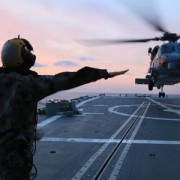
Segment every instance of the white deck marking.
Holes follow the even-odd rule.
[[[170,109],[165,109],[164,111],[168,112],[172,112],[180,115],[180,110]]]
[[[171,108],[159,102],[154,100],[154,99],[148,97],[147,99],[156,104],[166,109],[163,110],[167,112],[172,112],[177,114],[180,115],[180,110],[174,109]]]
[[[37,124],[37,129],[39,129],[51,123],[52,122],[53,122],[62,117],[63,116],[57,115],[54,116],[45,120],[40,123]],[[99,98],[100,97],[96,97],[89,99],[79,103],[76,105],[77,108],[83,105],[88,102],[92,101]]]
[[[130,114],[125,113],[121,112],[115,110],[118,108],[122,108],[120,107],[127,108],[125,107],[129,108],[127,107],[138,106],[136,105],[117,105],[119,106],[115,106],[108,108],[108,110],[109,112],[123,116],[128,116],[128,117],[132,115]],[[180,121],[180,119],[172,118],[165,118],[151,117],[146,116],[146,117],[143,118],[154,120],[161,120],[170,121],[168,120],[173,121]],[[180,113],[177,109],[177,111],[172,109],[173,108],[168,108],[167,106],[163,105],[164,109],[166,106],[166,110],[163,111],[169,111],[173,112],[175,111],[176,113]],[[150,100],[149,97],[148,99]],[[159,103],[158,104],[159,106]]]
[[[100,105],[95,105],[93,106],[102,107],[107,107],[109,105],[98,104]]]
[[[45,137],[43,138],[39,141],[54,142],[70,142],[85,143],[118,143],[121,141],[117,139],[118,140],[114,139],[97,139],[81,138],[67,138],[51,137]]]
[[[82,114],[86,115],[86,114],[99,115],[104,115],[104,113],[95,113],[85,112]]]
[[[172,104],[164,103],[165,105],[170,106],[175,108],[179,108],[180,110],[180,105],[176,104]]]
[[[126,145],[123,150],[115,165],[115,167],[114,167],[110,176],[109,179],[115,179],[113,180],[117,179],[119,172],[128,153],[133,141],[134,140],[137,133],[140,127],[147,112],[149,108],[150,104],[150,102],[149,102],[145,110],[136,127],[132,133],[132,135],[130,137],[130,143],[126,144]]]
[[[39,129],[47,125],[52,122],[53,122],[59,118],[63,116],[57,115],[54,116],[45,120],[40,123],[38,123],[37,128],[38,129]]]
[[[118,143],[122,140],[120,139],[99,139],[83,138],[68,138],[52,137],[44,137],[39,141],[48,142],[68,142],[72,143],[70,142],[81,143],[110,143],[108,144],[113,143]],[[128,144],[144,144],[161,145],[180,145],[180,141],[163,140],[123,140],[123,142],[121,143]]]
[[[105,143],[99,150],[95,152],[92,156],[83,166],[75,175],[72,179],[73,180],[77,180],[81,179],[81,178],[86,172],[93,163],[104,151],[109,145],[109,143]],[[121,126],[110,138],[111,139],[115,139],[115,138],[124,128],[134,116],[138,111],[140,109],[141,109],[144,103],[142,103],[134,112]]]
[[[132,140],[134,141],[130,140],[123,140],[123,143],[130,143],[132,141],[133,144],[146,144],[161,145],[180,145],[180,141],[172,141],[166,140],[168,141],[164,140]]]
[[[99,96],[97,97],[95,97],[84,101],[77,104],[76,106],[77,108],[85,104],[86,103],[97,99],[100,98]]]
[[[169,109],[167,106],[157,101],[156,101],[153,99],[149,97],[147,97],[147,99],[156,104],[166,109]]]

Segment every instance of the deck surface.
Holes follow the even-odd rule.
[[[37,142],[37,150],[34,158],[34,162],[38,170],[37,180],[57,180],[84,179],[82,180],[101,179],[142,180],[179,180],[180,174],[180,110],[180,99],[176,98],[134,97],[106,96],[98,96],[78,105],[82,114],[71,117],[56,116],[50,117],[40,116],[38,126],[38,130],[44,134],[43,138]]]

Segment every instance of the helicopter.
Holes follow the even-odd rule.
[[[158,45],[153,48],[150,47],[148,50],[148,54],[150,55],[150,66],[148,70],[148,72],[145,78],[144,79],[136,78],[135,81],[136,84],[148,84],[148,88],[151,92],[152,91],[154,86],[155,87],[162,90],[159,92],[159,97],[165,97],[165,92],[163,92],[163,89],[164,85],[172,85],[176,84],[180,82],[180,45],[177,41],[180,37],[180,36],[174,33],[171,33],[165,32],[163,36],[150,39],[144,39],[141,41],[152,41],[150,40],[157,41],[167,41],[169,42],[163,44],[160,46]]]
[[[147,75],[143,78],[136,78],[135,80],[135,84],[145,84],[148,86],[148,90],[152,91],[154,87],[157,87],[157,89],[162,89],[159,93],[159,97],[166,97],[166,93],[162,90],[165,85],[174,85],[180,83],[180,43],[178,43],[179,38],[180,40],[180,35],[179,35],[175,33],[168,32],[162,25],[158,18],[157,17],[156,19],[154,15],[153,21],[150,17],[144,16],[140,13],[136,11],[136,14],[140,15],[141,17],[156,30],[164,34],[160,37],[158,37],[143,39],[115,39],[87,40],[80,40],[80,42],[86,45],[94,46],[109,45],[127,43],[145,43],[151,41],[161,41],[164,43],[161,45],[156,45],[155,47],[151,48],[151,46],[148,50],[148,53],[150,57],[150,65],[148,69]]]

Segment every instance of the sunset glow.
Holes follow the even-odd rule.
[[[9,39],[16,37],[20,34],[21,37],[29,40],[33,46],[37,58],[35,67],[31,68],[41,74],[55,74],[64,71],[76,71],[84,66],[88,66],[105,69],[109,71],[116,71],[129,69],[129,72],[125,75],[117,77],[113,79],[103,80],[74,89],[74,91],[92,92],[133,93],[149,93],[147,86],[135,85],[135,77],[144,78],[147,72],[149,65],[148,48],[162,42],[157,42],[138,44],[113,45],[107,46],[92,47],[84,46],[76,41],[80,39],[111,39],[148,38],[160,36],[162,34],[154,30],[151,27],[132,12],[121,1],[115,0],[105,0],[101,1],[95,0],[69,0],[65,1],[61,0],[20,0],[4,1],[0,0],[0,17],[1,21],[0,26],[1,31],[0,36],[0,50],[5,42]],[[179,22],[180,16],[179,10],[180,4],[179,0],[158,0],[154,2],[157,6],[156,10],[161,18],[163,23],[168,30],[175,33],[180,34],[180,26]],[[180,84],[173,86],[165,86],[165,93],[179,94]],[[144,0],[137,1],[131,0],[132,2],[148,2]],[[155,87],[153,93],[160,92]]]

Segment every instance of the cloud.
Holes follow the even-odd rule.
[[[82,61],[94,61],[96,59],[89,57],[80,57],[79,60]]]
[[[38,63],[35,63],[34,67],[43,68],[41,67],[46,67],[46,65]]]
[[[71,61],[57,61],[59,62],[55,62],[54,65],[57,66],[70,67],[74,67],[79,66],[79,65]]]

